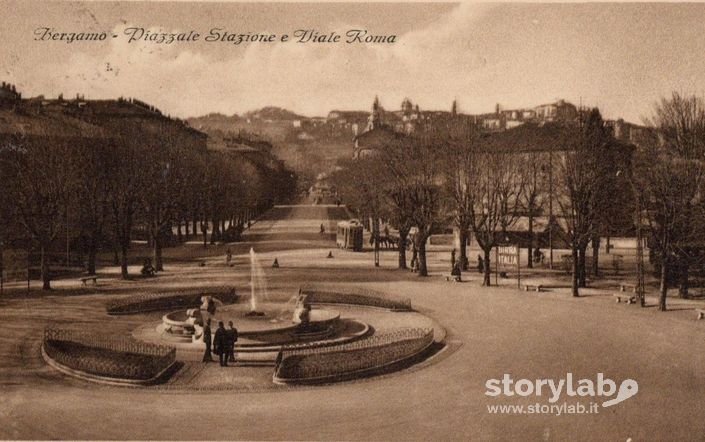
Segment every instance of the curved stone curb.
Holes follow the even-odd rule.
[[[115,378],[96,375],[71,368],[60,363],[50,357],[46,352],[43,343],[41,349],[42,357],[47,364],[53,368],[69,376],[96,383],[107,385],[129,387],[141,387],[151,385],[155,383],[162,376],[169,370],[173,368],[174,362],[170,365],[153,377],[146,380],[139,380]]]

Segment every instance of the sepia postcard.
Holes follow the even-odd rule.
[[[628,441],[705,439],[705,205],[705,3],[556,3],[96,1],[0,0],[0,440],[133,440]]]

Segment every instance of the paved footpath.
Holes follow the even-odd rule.
[[[573,299],[564,291],[536,294],[508,288],[480,288],[476,282],[452,284],[437,277],[420,279],[407,272],[394,270],[395,252],[383,252],[381,269],[373,269],[370,256],[334,250],[335,259],[324,259],[332,240],[319,237],[303,248],[294,245],[328,219],[328,211],[297,207],[254,225],[251,234],[268,243],[264,256],[282,255],[285,266],[269,273],[271,287],[287,288],[311,281],[375,289],[411,298],[414,306],[446,327],[448,348],[424,367],[361,381],[325,386],[237,392],[202,391],[196,392],[105,387],[69,380],[45,367],[35,354],[36,334],[25,344],[22,333],[39,328],[52,316],[66,314],[77,320],[90,314],[106,322],[99,295],[3,301],[0,313],[4,334],[0,339],[1,438],[15,439],[179,439],[494,440],[689,440],[705,438],[705,421],[701,414],[705,400],[705,321],[695,321],[692,310],[665,313],[615,303],[609,294]],[[485,381],[510,373],[514,379],[562,379],[568,371],[578,378],[596,379],[598,372],[618,382],[628,378],[638,381],[639,394],[623,402],[590,415],[489,414],[487,405],[546,403],[546,398],[492,398],[485,395]],[[246,275],[218,274],[219,269],[185,264],[174,272],[184,280],[218,279],[246,284]],[[114,328],[127,331],[138,325],[143,318],[115,319]],[[438,257],[431,256],[432,269],[440,270]],[[562,398],[572,401],[590,402],[585,398]],[[235,382],[247,383],[246,372]]]

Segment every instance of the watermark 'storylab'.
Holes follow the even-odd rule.
[[[485,395],[492,397],[511,397],[516,396],[523,397],[534,396],[542,398],[548,397],[548,404],[538,402],[527,406],[519,405],[495,404],[488,405],[488,412],[492,413],[533,414],[594,414],[599,412],[599,402],[592,402],[587,405],[578,402],[574,403],[565,402],[561,404],[557,403],[562,396],[586,398],[601,398],[605,399],[601,404],[603,408],[615,405],[637,394],[638,390],[638,383],[632,379],[624,379],[617,388],[617,382],[605,377],[603,373],[598,373],[595,382],[591,379],[581,379],[574,381],[573,373],[567,373],[565,377],[557,380],[553,379],[513,379],[510,374],[504,374],[501,379],[488,379],[485,384],[486,389]]]

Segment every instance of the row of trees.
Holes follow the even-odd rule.
[[[373,235],[378,235],[377,219],[387,219],[400,231],[399,268],[406,268],[405,244],[412,226],[419,232],[414,236],[419,257],[419,276],[427,276],[425,243],[432,233],[452,224],[460,234],[459,262],[467,264],[466,239],[470,231],[484,253],[484,285],[490,285],[491,249],[507,241],[508,233],[520,217],[528,219],[530,265],[536,215],[554,214],[549,222],[560,226],[572,256],[572,292],[575,297],[587,283],[587,248],[592,245],[593,272],[597,275],[600,238],[615,233],[633,233],[644,226],[651,248],[659,253],[662,276],[660,308],[666,309],[667,274],[675,269],[687,290],[688,269],[705,245],[699,238],[705,206],[702,201],[705,151],[705,111],[701,99],[675,94],[656,105],[650,129],[643,132],[637,146],[617,141],[597,109],[582,109],[578,121],[563,124],[525,125],[515,129],[491,134],[463,120],[453,118],[429,131],[408,135],[395,134],[368,156],[344,162],[333,178],[343,199],[362,217],[373,219]]]
[[[128,278],[129,248],[136,234],[145,233],[153,249],[153,262],[157,271],[163,270],[162,248],[172,240],[202,234],[205,247],[210,233],[212,242],[235,238],[249,220],[278,200],[285,199],[295,186],[293,174],[268,154],[246,157],[231,152],[206,150],[205,137],[169,119],[161,118],[148,121],[116,118],[101,122],[105,137],[56,137],[49,133],[6,140],[0,148],[0,171],[4,187],[0,218],[4,247],[27,247],[28,240],[40,254],[40,266],[44,289],[49,289],[51,278],[48,255],[60,248],[59,239],[67,235],[72,249],[85,256],[88,273],[95,275],[99,250],[113,250],[115,263],[120,265],[122,277]]]

